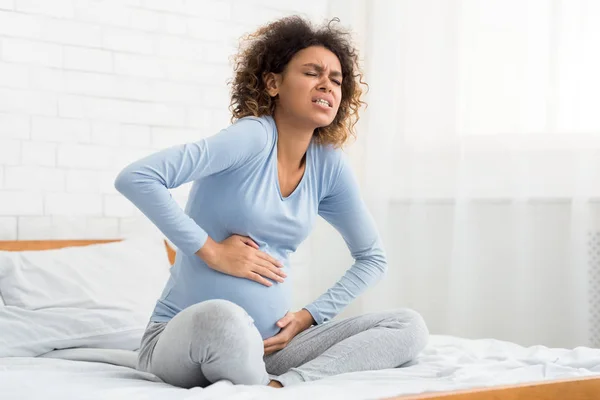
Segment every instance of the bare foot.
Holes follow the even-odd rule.
[[[271,380],[268,385],[269,386],[277,388],[281,388],[283,387],[281,383],[277,381],[273,380]]]

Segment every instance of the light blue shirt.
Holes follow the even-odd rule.
[[[313,139],[307,151],[305,172],[299,184],[288,197],[283,197],[280,190],[277,169],[277,127],[272,116],[242,118],[214,135],[198,141],[169,147],[134,162],[124,168],[115,179],[115,188],[141,210],[179,250],[168,281],[151,317],[151,321],[166,322],[188,306],[210,299],[226,299],[241,306],[251,316],[263,339],[273,336],[280,330],[275,324],[291,307],[293,271],[289,263],[289,256],[309,234],[318,214],[330,223],[343,237],[355,261],[338,282],[306,307],[318,325],[330,320],[370,285],[378,280],[387,270],[386,258],[376,226],[361,197],[356,179],[345,153],[328,145],[319,145]],[[248,279],[231,276],[212,269],[195,253],[203,246],[208,236],[219,242],[234,234],[250,237],[266,252],[283,263],[287,277],[283,283],[275,282],[269,287]],[[193,181],[185,211],[180,208],[168,190]]]

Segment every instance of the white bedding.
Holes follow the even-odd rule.
[[[428,346],[414,362],[401,368],[367,372],[349,373],[281,389],[258,386],[233,385],[227,381],[220,381],[207,388],[181,389],[163,383],[153,375],[115,364],[131,365],[134,352],[101,350],[95,353],[90,349],[63,350],[41,357],[0,358],[0,398],[5,400],[20,399],[133,399],[137,398],[152,399],[307,399],[335,398],[354,399],[370,399],[405,394],[453,390],[573,377],[600,375],[600,350],[581,347],[570,350],[537,346],[525,348],[511,343],[491,339],[469,340],[447,336],[433,335]],[[50,356],[102,362],[87,362],[47,358]]]

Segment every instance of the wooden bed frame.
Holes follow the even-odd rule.
[[[9,251],[40,250],[46,250],[63,248],[67,247],[84,246],[94,244],[116,242],[124,239],[99,239],[97,240],[33,240],[11,241],[0,241],[0,250]],[[175,250],[168,245],[168,242],[164,241],[169,260],[171,264],[174,264],[175,258]]]
[[[600,400],[600,377],[565,379],[522,384],[518,385],[504,386],[448,392],[438,392],[416,395],[390,397],[385,400]],[[36,250],[45,250],[76,246],[83,246],[93,244],[115,242],[123,239],[101,239],[99,240],[36,240],[14,241],[0,241],[0,250],[9,251]],[[173,264],[175,259],[175,251],[165,242],[165,246],[170,263]]]

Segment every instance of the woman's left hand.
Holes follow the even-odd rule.
[[[281,328],[278,334],[265,340],[264,341],[264,354],[267,355],[283,349],[296,335],[312,326],[315,322],[311,314],[305,309],[303,309],[297,312],[289,312],[281,319],[277,322],[277,326]]]

